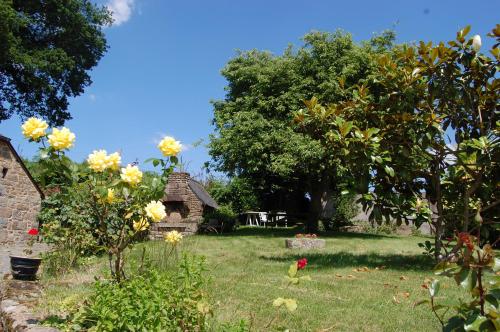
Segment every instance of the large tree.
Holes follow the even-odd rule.
[[[256,50],[241,52],[226,65],[222,72],[228,82],[226,98],[213,102],[215,133],[211,136],[210,153],[213,158],[213,165],[217,170],[248,179],[261,194],[290,189],[308,194],[311,199],[311,209],[308,222],[309,230],[315,232],[322,207],[335,185],[338,173],[335,155],[322,142],[315,134],[297,132],[292,125],[293,112],[303,107],[303,101],[315,96],[329,103],[338,102],[342,97],[343,86],[356,84],[369,74],[373,67],[372,55],[383,51],[392,44],[393,34],[388,32],[366,43],[355,44],[349,34],[339,31],[334,33],[312,32],[304,37],[305,45],[295,52],[290,46],[282,55],[277,56],[270,53]]]
[[[299,129],[305,132],[313,132],[334,151],[341,151],[338,162],[349,170],[348,177],[362,194],[361,199],[365,207],[371,210],[371,217],[379,222],[394,220],[401,221],[411,219],[416,222],[429,221],[434,227],[436,242],[436,258],[440,254],[443,235],[446,229],[468,231],[489,230],[483,225],[498,226],[500,195],[498,188],[500,144],[499,129],[499,100],[500,82],[498,76],[500,53],[500,24],[488,35],[494,38],[494,45],[489,51],[492,58],[481,52],[480,37],[467,38],[470,26],[458,32],[456,40],[437,44],[421,42],[418,47],[404,45],[394,48],[392,52],[379,56],[373,73],[358,86],[345,89],[343,101],[323,107],[315,99],[308,101],[306,109],[297,112],[295,116]]]
[[[91,82],[89,71],[95,67],[107,49],[106,41],[102,28],[111,22],[110,13],[103,7],[98,7],[87,0],[0,0],[0,121],[10,118],[15,112],[23,118],[36,115],[44,118],[54,125],[60,125],[71,117],[68,111],[68,98],[80,95]]]

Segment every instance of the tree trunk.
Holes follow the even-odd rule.
[[[328,190],[330,184],[329,181],[329,177],[324,173],[317,179],[310,181],[310,189],[309,191],[311,202],[306,228],[306,232],[311,233],[317,233],[319,224],[319,220],[321,216],[323,208],[323,202],[327,200]]]
[[[439,160],[435,159],[433,164],[432,175],[430,183],[430,190],[427,190],[428,198],[432,214],[431,216],[435,231],[435,250],[434,254],[436,261],[440,260],[442,248],[442,239],[444,232],[444,215],[442,198],[441,177],[441,172]]]

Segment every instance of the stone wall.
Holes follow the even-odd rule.
[[[170,175],[165,191],[165,195],[163,199],[167,214],[166,218],[159,223],[152,223],[150,230],[150,239],[157,239],[163,238],[163,234],[169,231],[174,230],[187,234],[191,234],[196,233],[198,226],[203,220],[203,216],[204,208],[202,203],[189,187],[188,183],[190,178],[189,173],[181,172],[175,172]]]
[[[41,196],[37,189],[9,147],[8,143],[0,140],[0,244],[5,244],[22,243],[28,239],[27,231],[31,228],[38,228],[37,215],[40,209],[41,201]]]

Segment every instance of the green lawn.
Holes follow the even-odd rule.
[[[438,331],[440,325],[426,306],[413,307],[413,302],[427,297],[427,291],[421,287],[425,278],[432,277],[432,262],[423,255],[417,245],[423,238],[346,233],[325,235],[326,249],[307,251],[292,250],[284,248],[284,239],[295,234],[294,229],[261,229],[243,228],[232,234],[223,236],[199,235],[184,239],[181,249],[205,256],[207,264],[207,274],[211,277],[209,291],[216,320],[220,322],[236,322],[242,318],[251,323],[252,331],[263,331],[276,312],[271,302],[277,297],[294,298],[298,299],[298,310],[291,314],[282,314],[274,328],[286,327],[293,331]],[[56,313],[81,301],[88,292],[86,286],[92,279],[93,275],[102,273],[105,263],[103,258],[86,267],[83,278],[81,272],[57,281],[46,280],[47,290],[39,308],[47,314]],[[304,256],[310,261],[305,271],[313,280],[296,286],[287,287],[284,277],[291,262]],[[460,294],[452,282],[448,280],[442,286],[442,295],[457,299]],[[142,250],[141,246],[151,247],[156,244],[146,243],[135,247],[134,254]]]

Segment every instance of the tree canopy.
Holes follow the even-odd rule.
[[[106,41],[102,28],[111,22],[110,13],[103,7],[98,7],[88,0],[49,0],[45,1],[25,0],[1,0],[0,5],[0,121],[10,118],[15,112],[23,118],[35,115],[43,118],[54,125],[60,125],[71,118],[68,108],[68,98],[80,95],[91,82],[89,71],[98,64],[107,49]]]
[[[246,178],[262,193],[292,190],[310,194],[313,212],[311,219],[312,230],[321,208],[321,198],[334,187],[336,166],[329,150],[317,136],[295,130],[292,124],[294,111],[303,107],[303,100],[316,96],[329,103],[338,102],[342,97],[342,85],[348,86],[357,84],[369,75],[373,67],[372,55],[383,51],[391,45],[394,37],[393,32],[387,32],[366,43],[356,44],[349,33],[338,31],[334,33],[313,32],[304,36],[304,45],[295,51],[291,46],[281,55],[274,55],[268,52],[255,50],[240,52],[222,69],[222,75],[228,80],[226,99],[213,102],[215,133],[211,136],[210,153],[213,158],[212,166],[218,170]]]
[[[498,77],[499,60],[500,24],[488,35],[496,40],[489,52],[492,57],[480,51],[480,37],[468,38],[469,26],[458,32],[456,40],[437,44],[421,42],[418,46],[401,45],[376,58],[376,69],[359,85],[346,88],[342,102],[321,106],[315,97],[306,103],[307,108],[296,113],[295,118],[299,131],[316,133],[333,151],[339,151],[338,162],[349,169],[349,173],[365,207],[370,209],[372,219],[378,222],[396,220],[400,223],[410,219],[418,224],[427,220],[433,225],[436,237],[436,256],[440,253],[442,238],[446,230],[481,230],[486,232],[494,226],[498,227],[498,208],[500,201],[498,188],[500,143],[498,110],[500,85]]]

